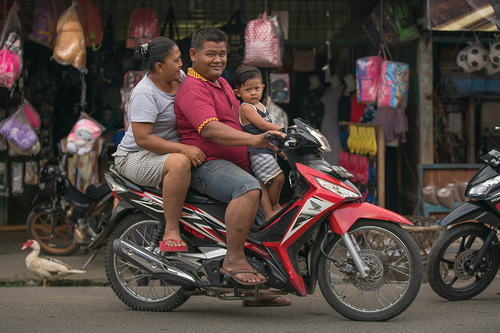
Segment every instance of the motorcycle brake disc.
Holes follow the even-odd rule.
[[[378,289],[385,284],[389,273],[389,266],[386,258],[383,254],[378,251],[368,249],[364,249],[359,252],[361,259],[365,265],[369,267],[370,271],[369,275],[364,279],[360,277],[355,274],[350,277],[352,284],[359,289],[367,291],[374,290]]]
[[[469,268],[466,266],[468,266],[472,263],[476,256],[476,251],[472,249],[470,249],[462,252],[458,255],[454,265],[454,270],[456,277],[460,279],[461,280],[468,280],[474,277],[476,275],[470,275],[468,274]]]

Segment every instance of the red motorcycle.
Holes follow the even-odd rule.
[[[210,296],[225,300],[256,300],[260,294],[275,295],[291,294],[305,296],[314,292],[318,282],[324,297],[337,312],[352,320],[381,321],[396,317],[408,308],[418,294],[422,280],[422,262],[419,250],[414,240],[398,223],[411,224],[408,220],[397,214],[369,203],[357,203],[361,197],[359,190],[347,179],[353,176],[342,167],[329,165],[319,155],[330,149],[327,141],[321,133],[300,119],[295,119],[296,126],[285,129],[286,139],[272,137],[285,152],[291,167],[290,182],[294,192],[292,200],[273,218],[262,226],[255,226],[249,234],[245,246],[248,262],[268,279],[264,285],[250,287],[239,285],[219,272],[226,252],[225,205],[190,189],[180,220],[183,237],[189,248],[189,253],[160,253],[158,244],[162,237],[164,224],[161,193],[158,189],[138,186],[112,169],[105,177],[116,198],[120,201],[114,212],[102,218],[100,224],[101,231],[89,248],[95,249],[105,245],[105,270],[110,285],[117,296],[126,304],[135,310],[168,311],[176,309],[192,296]]]

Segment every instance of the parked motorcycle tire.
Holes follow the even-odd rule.
[[[472,261],[491,230],[482,224],[476,223],[467,223],[458,225],[447,230],[436,240],[431,249],[427,262],[427,275],[429,284],[436,294],[451,301],[467,300],[478,295],[486,289],[494,279],[497,274],[499,267],[499,255],[498,250],[490,246],[483,257],[483,259],[474,275],[469,275],[467,267]],[[469,241],[474,242],[468,247]],[[494,239],[493,242],[499,242]]]
[[[50,206],[50,202],[45,202],[35,207],[30,213],[27,218],[26,223],[28,237],[35,240],[40,244],[42,253],[54,255],[71,255],[79,250],[78,244],[74,242],[74,222],[62,211],[58,211],[55,217],[56,221],[55,232],[55,237],[51,239],[51,217],[49,213],[36,209],[40,206]]]
[[[133,309],[145,311],[171,311],[182,305],[189,299],[190,295],[186,294],[182,287],[173,285],[159,279],[152,274],[143,272],[132,264],[126,261],[115,254],[113,250],[113,241],[117,239],[126,239],[139,245],[144,248],[144,251],[150,251],[149,247],[154,236],[159,222],[153,219],[144,213],[140,212],[125,217],[117,226],[113,231],[107,241],[104,257],[105,270],[108,281],[113,290],[120,300]]]
[[[354,273],[346,274],[345,268],[341,270],[334,261],[321,254],[318,264],[318,281],[323,295],[332,308],[342,315],[352,320],[367,321],[381,321],[390,319],[397,316],[407,309],[417,296],[422,282],[423,272],[422,261],[419,249],[414,240],[403,228],[394,223],[382,221],[366,220],[355,223],[348,232],[360,254],[361,259],[370,269],[369,275],[364,279]],[[336,235],[326,246],[324,251],[329,257],[333,257],[340,266],[347,264],[355,270],[354,263],[347,254],[347,249],[343,239],[340,235]]]

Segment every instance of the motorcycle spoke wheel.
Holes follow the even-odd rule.
[[[338,235],[326,246],[325,253],[336,261],[321,256],[318,265],[318,279],[320,287],[325,298],[336,311],[348,318],[355,320],[381,321],[390,319],[402,313],[413,301],[417,295],[422,281],[422,262],[418,247],[411,236],[401,227],[393,223],[378,221],[367,221],[355,223],[348,233],[357,249],[362,261],[369,269],[368,277],[364,278],[357,274],[353,262],[342,237]],[[346,265],[350,265],[354,269],[353,273],[346,271]]]
[[[108,280],[116,295],[126,304],[132,308],[137,310],[152,311],[171,311],[184,303],[189,297],[180,286],[173,285],[156,277],[153,274],[143,271],[132,263],[123,259],[114,253],[113,248],[113,241],[116,239],[125,239],[138,245],[146,251],[152,251],[152,241],[157,229],[158,221],[152,219],[145,214],[141,213],[136,213],[125,218],[115,229],[108,240],[105,252],[105,269]]]
[[[431,249],[427,263],[427,274],[429,283],[431,287],[439,296],[452,301],[459,300],[466,300],[478,295],[487,288],[496,276],[499,266],[500,258],[497,250],[490,248],[487,250],[474,274],[469,275],[468,271],[468,267],[476,257],[477,253],[484,243],[490,229],[481,224],[477,223],[472,224],[468,223],[453,227],[443,233],[436,241]]]
[[[41,247],[42,252],[55,255],[70,255],[78,251],[79,247],[74,241],[73,235],[74,233],[74,225],[71,219],[66,216],[63,212],[58,212],[55,217],[55,222],[54,237],[51,237],[51,216],[44,212],[38,213],[32,210],[27,219],[27,228],[28,236],[33,239],[38,241]]]

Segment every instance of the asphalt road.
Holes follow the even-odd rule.
[[[335,312],[318,293],[304,298],[289,296],[293,304],[288,307],[269,307],[251,308],[243,307],[239,301],[226,301],[200,296],[193,296],[183,305],[174,311],[167,313],[143,312],[132,310],[120,301],[109,287],[24,287],[20,288],[8,287],[0,288],[0,332],[12,333],[41,332],[53,333],[64,332],[164,332],[239,332],[243,333],[272,332],[416,332],[500,332],[500,295],[500,279],[496,278],[487,290],[473,300],[458,302],[450,302],[442,299],[433,293],[428,284],[423,284],[415,301],[403,314],[387,322],[356,322],[346,319]]]

